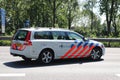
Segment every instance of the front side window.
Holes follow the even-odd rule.
[[[81,40],[82,42],[83,38],[79,35],[77,34],[72,32],[68,32],[67,34],[69,38],[69,40]]]
[[[59,31],[53,31],[52,33],[53,39],[58,40],[66,40],[67,38],[65,32]]]
[[[20,40],[25,41],[28,31],[24,30],[18,30],[14,37],[14,40]]]
[[[35,32],[34,37],[34,39],[52,39],[51,34],[50,36],[50,32],[46,31],[42,31],[40,32]]]

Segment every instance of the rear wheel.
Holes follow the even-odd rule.
[[[54,57],[53,52],[50,50],[46,50],[42,51],[39,57],[39,60],[43,63],[47,64],[53,61]]]
[[[94,48],[91,52],[91,56],[90,54],[91,59],[96,60],[100,60],[102,55],[102,50],[99,48]]]

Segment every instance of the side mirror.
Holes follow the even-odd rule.
[[[85,41],[88,41],[90,39],[83,37],[84,42]]]
[[[77,43],[80,41],[76,39],[74,42]]]

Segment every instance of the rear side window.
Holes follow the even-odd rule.
[[[25,41],[28,31],[24,30],[18,30],[14,37],[14,40],[20,40]]]
[[[42,31],[40,32],[35,32],[34,35],[34,39],[53,39],[51,34],[49,33],[51,32],[46,31]]]

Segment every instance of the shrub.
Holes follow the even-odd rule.
[[[0,40],[0,46],[10,46],[11,42],[10,40]]]

